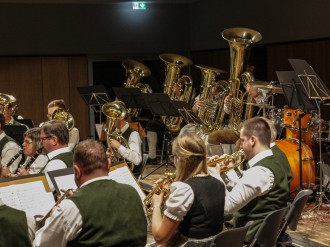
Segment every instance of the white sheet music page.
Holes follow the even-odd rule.
[[[146,197],[144,193],[133,176],[128,167],[129,166],[123,166],[119,168],[117,168],[109,172],[109,177],[117,182],[130,185],[134,187],[140,196],[142,200],[142,202],[145,198]]]
[[[70,174],[63,176],[59,176],[54,178],[57,185],[60,190],[63,189],[71,189],[76,190],[77,188],[77,186],[74,180],[74,174]],[[61,190],[61,195],[65,194],[62,191]]]
[[[54,206],[55,202],[54,198],[51,192],[46,192],[42,181],[35,181],[31,182],[22,184],[15,184],[3,187],[0,187],[0,196],[4,203],[9,206],[26,212],[27,214],[32,216],[37,215],[44,215]]]

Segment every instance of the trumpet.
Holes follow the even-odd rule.
[[[237,169],[245,160],[245,155],[242,149],[230,155],[225,155],[225,156],[211,161],[206,164],[211,167],[215,167],[217,163],[224,162],[233,162],[234,164],[234,165],[229,167],[229,166],[220,167],[220,174],[225,173],[233,169]]]
[[[167,185],[169,185],[173,182],[175,178],[175,174],[170,172],[165,172],[165,176],[167,176],[161,180],[146,197],[143,202],[145,206],[146,210],[147,216],[151,216],[153,211],[152,202],[152,198],[154,194],[158,195],[164,192],[163,201],[161,207],[165,204],[165,202],[168,197],[170,193],[170,191],[167,187]]]

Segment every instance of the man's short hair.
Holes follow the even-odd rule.
[[[252,136],[256,136],[261,144],[265,146],[270,146],[271,137],[271,133],[269,125],[262,117],[255,117],[247,120],[242,124],[243,133],[242,134],[247,137],[249,138]]]
[[[66,109],[65,101],[62,99],[58,99],[60,100],[54,100],[50,102],[49,103],[47,107],[47,108],[56,107],[54,106],[64,109]]]
[[[59,143],[64,145],[69,143],[69,132],[67,127],[63,121],[57,120],[52,120],[47,122],[42,125],[41,130],[43,130],[47,137],[48,136],[56,136],[58,140]]]

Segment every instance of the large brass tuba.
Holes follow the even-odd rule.
[[[244,94],[240,88],[241,82],[240,77],[244,69],[245,56],[245,52],[248,47],[253,43],[260,41],[262,37],[260,33],[254,30],[245,28],[232,28],[222,31],[222,37],[229,42],[230,50],[230,61],[231,61],[229,82],[230,86],[230,92],[233,97],[231,101],[230,123],[233,130],[238,133],[239,124],[241,123],[242,117]]]
[[[215,68],[207,66],[196,65],[201,71],[202,75],[201,90],[200,97],[203,101],[203,104],[198,112],[198,116],[203,123],[199,128],[198,131],[204,134],[208,134],[218,129],[224,128],[224,122],[225,112],[223,111],[224,101],[229,92],[229,83],[226,81],[217,81],[217,76],[226,71]]]
[[[144,84],[141,82],[141,78],[150,76],[151,73],[149,68],[143,64],[137,61],[133,60],[123,60],[123,67],[125,68],[126,72],[126,79],[123,85],[127,88],[136,88],[140,89],[143,93],[147,93],[149,92],[149,88]],[[138,117],[141,111],[141,109],[134,109],[128,108],[127,110],[127,114],[133,117]]]
[[[2,114],[5,115],[6,115],[7,110],[10,108],[12,108],[12,112],[11,115],[14,115],[17,110],[17,102],[15,97],[11,95],[0,93],[0,112],[4,113]]]
[[[183,56],[175,54],[161,54],[160,59],[165,62],[165,72],[164,93],[168,94],[171,100],[182,101],[189,103],[191,98],[192,92],[192,80],[189,76],[185,75],[180,77],[181,67],[188,66],[192,64],[191,60]],[[165,124],[167,129],[173,132],[178,132],[180,129],[180,125],[182,121],[182,117],[162,117],[162,119]]]
[[[125,107],[117,101],[112,101],[114,102],[109,102],[103,105],[102,108],[102,112],[107,118],[107,120],[105,130],[107,138],[106,139],[108,148],[111,154],[112,162],[126,161],[125,160],[120,154],[119,154],[117,150],[115,150],[111,147],[110,140],[111,139],[117,140],[119,142],[124,146],[129,149],[129,146],[126,139],[122,136],[121,132],[117,129],[116,128],[116,122],[119,118],[123,118],[125,117],[127,112],[126,111]]]
[[[52,114],[52,120],[59,120],[64,122],[69,131],[70,131],[74,128],[75,124],[74,119],[71,113],[67,110],[61,108],[57,108]]]

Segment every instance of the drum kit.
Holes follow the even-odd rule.
[[[329,147],[330,145],[330,122],[319,118],[319,114],[315,111],[304,112],[300,109],[294,109],[286,107],[283,109],[279,109],[273,105],[275,94],[283,94],[283,90],[281,86],[274,83],[255,81],[250,84],[257,88],[260,96],[261,96],[261,101],[259,104],[255,103],[245,103],[247,104],[259,107],[263,116],[271,120],[275,125],[278,131],[281,132],[285,128],[285,135],[284,139],[281,134],[275,142],[278,147],[285,153],[289,161],[294,178],[290,185],[290,191],[295,191],[306,188],[313,189],[315,186],[315,161],[318,156],[321,147],[320,142]],[[301,155],[296,151],[301,150]],[[299,137],[299,131],[301,134]]]

